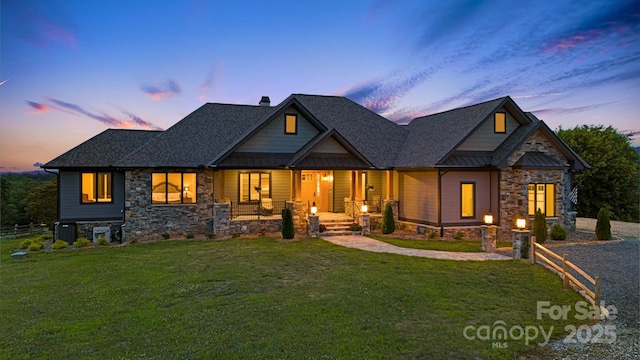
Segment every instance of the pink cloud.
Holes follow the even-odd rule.
[[[49,105],[43,103],[39,103],[30,101],[26,101],[26,102],[30,107],[29,112],[33,114],[41,114],[49,112],[51,109]]]
[[[148,84],[141,86],[141,91],[142,91],[153,100],[160,100],[175,96],[181,94],[181,89],[179,85],[173,80],[169,80],[164,83],[154,84]]]

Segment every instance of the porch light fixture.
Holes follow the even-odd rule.
[[[368,209],[368,206],[365,204],[363,204],[361,208],[361,212],[363,213],[367,213]]]
[[[517,228],[522,230],[523,229],[526,227],[526,220],[523,218],[517,218],[516,222],[516,226]]]
[[[315,203],[314,201],[311,207],[311,213],[312,215],[316,215],[317,211],[317,208]]]
[[[484,221],[486,225],[490,225],[493,224],[493,216],[488,210],[487,212],[484,216]]]

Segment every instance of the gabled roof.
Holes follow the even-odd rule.
[[[541,152],[527,152],[523,154],[513,166],[514,168],[531,169],[563,169],[569,166],[566,164],[562,164],[557,160]]]
[[[53,169],[62,168],[102,168],[114,166],[118,160],[140,147],[162,133],[161,131],[119,129],[108,129],[54,159],[42,166],[44,168],[49,168]]]
[[[363,156],[345,139],[334,129],[333,129],[318,135],[308,143],[295,154],[287,165],[290,167],[313,169],[368,169],[374,166]],[[323,142],[331,138],[336,140],[348,153],[314,153],[313,150],[317,148]]]
[[[257,106],[207,103],[146,144],[118,162],[120,167],[199,167],[208,165],[214,156],[230,145],[234,143],[250,128],[274,112],[275,108],[264,106]]]
[[[445,160],[453,152],[486,121],[490,119],[492,114],[503,106],[522,124],[527,124],[529,120],[510,97],[503,97],[478,104],[452,110],[414,119],[407,126],[408,134],[405,142],[395,162],[397,168],[432,167]]]

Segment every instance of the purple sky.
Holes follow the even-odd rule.
[[[267,94],[275,105],[292,93],[343,95],[400,124],[416,117],[509,95],[525,110],[533,112],[552,128],[591,124],[612,125],[624,133],[640,132],[640,0],[620,1],[485,1],[463,0],[439,1],[207,1],[203,0],[167,1],[2,0],[1,5],[0,80],[0,171],[30,171],[107,128],[166,129],[206,102],[257,104],[262,96]]]

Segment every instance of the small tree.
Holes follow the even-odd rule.
[[[383,234],[390,234],[394,232],[395,230],[395,222],[393,214],[393,210],[390,203],[386,203],[384,209],[382,221],[382,225],[381,229]]]
[[[611,228],[609,216],[609,211],[604,208],[600,208],[598,213],[596,226],[595,230],[596,238],[599,240],[611,240],[612,236],[611,235]]]
[[[532,228],[532,235],[536,237],[536,242],[542,244],[546,242],[547,236],[547,229],[546,220],[544,215],[539,208],[535,215]]]
[[[283,239],[293,239],[295,235],[295,230],[293,220],[293,215],[291,209],[287,208],[286,207],[283,213],[282,229],[282,233]]]

